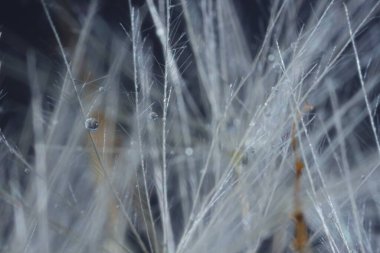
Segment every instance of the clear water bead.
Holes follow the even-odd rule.
[[[159,117],[159,116],[156,112],[152,111],[149,113],[149,119],[154,121],[158,119]]]
[[[85,127],[90,131],[96,131],[98,129],[99,125],[99,123],[95,118],[91,117],[89,118],[87,118],[85,122]]]
[[[188,156],[192,156],[193,154],[193,149],[191,147],[187,147],[185,150],[185,154]]]

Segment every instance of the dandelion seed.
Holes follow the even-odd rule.
[[[96,131],[98,129],[99,125],[99,123],[95,118],[91,117],[89,118],[87,118],[85,122],[85,127],[90,131]]]
[[[308,251],[308,243],[309,237],[306,223],[303,211],[302,205],[302,201],[300,197],[301,185],[301,178],[305,165],[301,156],[298,149],[299,147],[299,141],[296,135],[297,121],[295,121],[292,126],[291,135],[291,148],[293,152],[295,157],[294,166],[296,177],[295,176],[294,195],[294,206],[293,219],[295,223],[295,227],[293,245],[295,251],[303,253]],[[303,108],[303,112],[308,112],[314,108],[311,104],[305,104]],[[298,115],[297,119],[302,115]]]

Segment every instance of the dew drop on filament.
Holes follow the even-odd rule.
[[[99,125],[99,123],[95,118],[91,117],[89,118],[87,118],[85,122],[85,127],[90,131],[96,131],[98,129]]]
[[[191,147],[187,147],[185,150],[185,154],[188,156],[192,156],[193,154],[193,149]]]
[[[159,117],[159,116],[156,112],[152,111],[149,113],[149,119],[153,121],[156,121]]]

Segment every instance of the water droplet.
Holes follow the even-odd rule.
[[[24,171],[25,174],[28,175],[30,174],[30,169],[29,168],[25,168]]]
[[[98,129],[99,125],[99,123],[95,118],[91,117],[89,118],[87,118],[85,122],[85,127],[90,131],[96,131]]]
[[[281,71],[281,67],[278,63],[274,63],[272,66],[272,69],[276,71]]]
[[[230,96],[231,98],[234,92],[233,89],[233,84],[231,84],[233,83],[229,84]]]
[[[152,111],[149,113],[149,119],[154,121],[158,119],[159,117],[159,116],[156,112]]]
[[[251,127],[253,127],[257,124],[253,121],[249,123],[250,128]]]
[[[272,61],[270,62],[274,61],[275,58],[273,54],[269,54],[268,57],[268,61]]]
[[[105,90],[103,86],[100,86],[98,89],[99,92],[104,92],[104,90]]]
[[[161,28],[157,29],[156,32],[158,37],[164,36],[164,32],[165,33],[163,29]]]
[[[193,149],[191,147],[187,147],[185,150],[185,154],[188,156],[192,156],[193,154]]]

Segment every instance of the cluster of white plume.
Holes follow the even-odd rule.
[[[26,58],[28,83],[31,91],[31,105],[21,131],[9,137],[10,128],[1,130],[0,141],[1,159],[12,160],[0,166],[7,166],[14,174],[8,181],[2,180],[1,197],[5,222],[0,222],[1,252],[49,253],[110,252],[151,252],[174,253],[197,252],[292,252],[295,233],[293,214],[296,196],[300,196],[300,204],[308,230],[307,245],[301,252],[380,252],[380,147],[379,143],[380,39],[380,0],[272,0],[265,4],[268,8],[264,37],[251,42],[249,23],[245,25],[233,0],[166,0],[158,1],[148,0],[136,7],[130,2],[129,23],[110,28],[98,15],[99,5],[93,0],[77,23],[72,21],[63,7],[40,0],[62,61],[60,76],[51,81],[49,70],[38,53],[30,50]],[[295,153],[290,146],[293,139],[297,140],[304,167],[300,191],[295,194]],[[60,29],[63,22],[77,35],[68,43]],[[153,23],[148,32],[142,25],[148,18]]]

